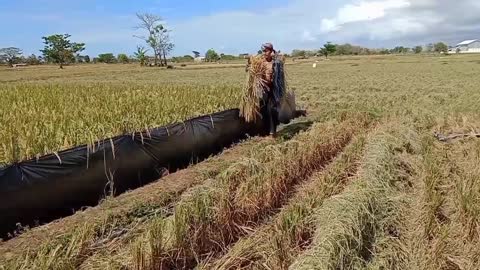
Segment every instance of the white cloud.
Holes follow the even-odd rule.
[[[384,1],[361,1],[355,4],[348,4],[340,8],[335,18],[331,19],[323,19],[321,27],[322,31],[327,32],[338,31],[344,24],[356,22],[369,21],[385,17],[387,12],[392,9],[397,9],[404,8],[410,6],[410,2],[406,0],[386,0]]]
[[[311,32],[308,30],[304,30],[301,38],[303,42],[304,41],[307,42],[312,42],[317,40],[317,38],[313,36]]]
[[[336,22],[334,21],[336,20],[328,19],[322,19],[321,24],[321,28],[320,28],[322,32],[330,32],[339,30],[340,28]]]

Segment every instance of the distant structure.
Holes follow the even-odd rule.
[[[14,68],[21,67],[25,67],[29,65],[25,63],[21,63],[19,64],[13,64],[12,68],[13,67]]]
[[[194,60],[194,62],[200,63],[201,62],[205,62],[205,57],[201,56],[197,57],[195,57]]]
[[[246,59],[250,57],[251,56],[247,53],[242,53],[244,54],[239,54],[239,58],[242,59]]]
[[[453,53],[480,53],[480,40],[476,39],[474,40],[466,40],[459,43],[453,48],[450,49],[450,52]]]

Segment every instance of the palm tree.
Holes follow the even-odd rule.
[[[141,66],[144,66],[147,58],[146,54],[148,51],[149,50],[144,48],[146,47],[141,46],[137,46],[137,50],[134,54],[135,58],[139,60]]]

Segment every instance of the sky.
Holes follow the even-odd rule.
[[[211,48],[220,53],[233,54],[257,52],[263,42],[272,42],[276,49],[288,52],[294,49],[318,49],[327,41],[338,43],[348,43],[376,48],[389,48],[397,46],[413,46],[442,41],[452,46],[463,40],[480,38],[480,0],[474,0],[303,0],[142,0],[133,1],[119,0],[88,0],[76,1],[54,0],[0,0],[0,16],[2,20],[0,31],[0,48],[13,46],[21,48],[25,54],[39,54],[43,46],[41,37],[52,34],[65,33],[71,34],[71,41],[86,43],[86,50],[82,53],[92,56],[107,52],[133,54],[137,45],[145,44],[134,36],[142,33],[134,29],[138,22],[135,13],[151,13],[161,16],[170,30],[175,47],[172,55],[181,55],[190,54],[194,51],[204,52]]]

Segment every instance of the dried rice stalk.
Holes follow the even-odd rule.
[[[245,118],[246,122],[255,122],[260,114],[260,101],[262,97],[263,90],[266,86],[266,82],[263,78],[263,74],[265,74],[265,66],[263,65],[263,61],[261,57],[250,57],[250,65],[248,69],[248,79],[246,84],[244,88],[244,95],[241,101],[240,108],[240,116]]]

